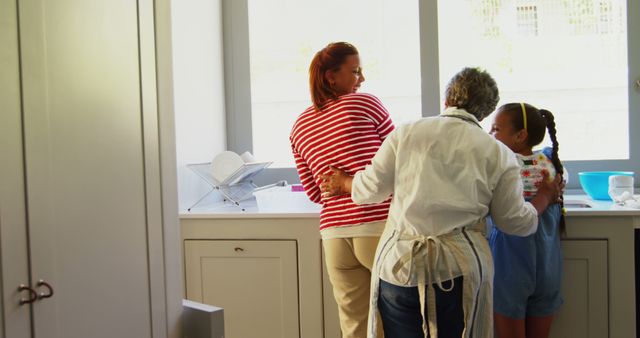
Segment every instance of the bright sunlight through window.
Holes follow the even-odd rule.
[[[249,24],[253,151],[257,160],[274,161],[273,167],[295,167],[288,138],[292,125],[299,114],[311,104],[308,83],[308,68],[311,60],[316,52],[332,41],[345,41],[354,44],[359,49],[365,80],[360,91],[371,93],[379,97],[388,109],[395,125],[421,117],[420,54],[418,11],[418,0],[354,0],[350,1],[332,0],[319,1],[303,0],[248,0]]]
[[[498,83],[501,99],[500,104],[523,101],[551,111],[556,117],[561,160],[608,160],[629,158],[628,62],[627,57],[626,0],[439,0],[438,5],[440,76],[442,90],[454,73],[465,66],[479,66],[492,74]],[[488,131],[493,115],[482,122]]]

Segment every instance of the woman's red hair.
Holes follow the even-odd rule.
[[[313,104],[317,111],[321,111],[321,109],[328,100],[337,99],[337,95],[329,83],[325,76],[326,70],[331,70],[338,71],[345,62],[347,57],[351,55],[358,55],[357,49],[351,44],[344,42],[334,42],[317,52],[311,62],[309,70],[309,78],[311,97]]]

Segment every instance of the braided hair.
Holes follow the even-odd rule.
[[[543,109],[539,109],[529,104],[525,103],[527,132],[528,136],[526,142],[529,147],[535,146],[541,143],[544,138],[547,129],[552,143],[552,152],[551,161],[557,173],[563,176],[564,172],[564,168],[558,156],[559,146],[556,133],[556,128],[554,115],[550,111]],[[510,118],[513,124],[514,130],[520,130],[524,129],[525,123],[520,103],[509,103],[500,107],[499,111],[507,114]],[[560,231],[562,235],[566,235],[566,224],[564,212],[564,204],[561,196],[560,202],[560,206],[562,210],[560,221]]]
[[[563,174],[564,170],[563,166],[560,161],[558,155],[559,145],[557,139],[556,133],[555,120],[553,115],[549,110],[540,109],[539,112],[540,116],[544,118],[546,122],[547,129],[549,133],[550,138],[552,142],[552,156],[551,160],[557,173]]]
[[[540,116],[544,118],[546,122],[547,129],[549,133],[549,136],[552,142],[552,156],[551,160],[557,173],[559,173],[562,177],[564,174],[564,169],[558,155],[559,145],[556,134],[555,120],[553,115],[549,110],[540,109],[539,112]],[[560,202],[560,206],[562,211],[560,219],[560,232],[562,235],[566,235],[566,224],[563,198],[561,195]]]

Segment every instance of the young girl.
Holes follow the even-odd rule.
[[[560,233],[564,233],[564,217],[562,211],[562,203],[550,205],[539,217],[538,229],[536,233],[527,237],[519,237],[506,234],[494,227],[491,232],[489,240],[495,264],[494,291],[494,320],[496,337],[501,338],[524,337],[529,338],[548,337],[553,315],[563,302],[560,292],[561,285],[562,263],[560,244]],[[558,157],[558,146],[554,118],[551,112],[523,103],[509,103],[498,108],[492,127],[491,134],[515,152],[521,166],[521,175],[524,185],[524,198],[528,200],[535,196],[539,182],[548,174],[549,179],[555,178],[556,173],[563,174],[563,167]],[[531,149],[542,142],[547,128],[552,142],[552,148],[545,148],[539,152]]]

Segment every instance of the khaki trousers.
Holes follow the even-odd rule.
[[[323,240],[325,259],[329,277],[333,287],[334,297],[338,305],[341,330],[343,338],[365,338],[367,334],[367,327],[370,299],[371,270],[379,237],[356,237],[352,238],[339,238]],[[383,337],[381,325],[379,325],[378,338]]]

